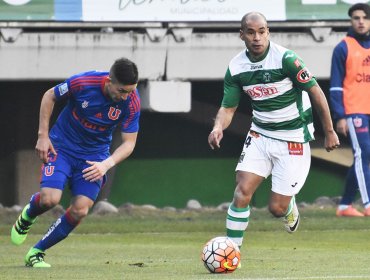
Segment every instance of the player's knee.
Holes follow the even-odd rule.
[[[83,218],[87,216],[89,210],[88,207],[71,207],[70,209],[70,213],[75,220],[78,221],[82,220]]]
[[[59,202],[59,198],[51,196],[44,195],[46,196],[41,195],[40,200],[40,206],[45,209],[50,209],[57,205]]]
[[[287,208],[282,205],[278,203],[270,202],[269,205],[269,211],[273,216],[278,217],[283,217],[285,214],[287,210]]]

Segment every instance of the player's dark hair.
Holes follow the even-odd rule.
[[[348,13],[349,17],[352,17],[352,13],[357,10],[362,10],[366,14],[366,18],[369,19],[370,17],[370,6],[368,4],[364,3],[358,3],[353,5],[349,8]]]
[[[250,17],[251,19],[255,19],[255,18],[259,17],[263,18],[267,25],[267,21],[266,18],[262,13],[256,12],[250,12],[246,14],[242,17],[241,22],[241,30],[245,30],[247,26],[246,23],[247,19]]]
[[[113,82],[117,82],[123,85],[132,85],[138,83],[138,70],[136,64],[130,60],[126,58],[118,58],[111,67],[109,75]]]

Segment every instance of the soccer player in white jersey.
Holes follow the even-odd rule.
[[[236,168],[236,186],[232,202],[229,207],[226,221],[227,235],[241,247],[244,233],[248,225],[250,213],[250,204],[253,194],[264,179],[272,175],[271,193],[268,207],[270,212],[276,217],[283,217],[285,228],[289,233],[296,231],[299,223],[299,214],[295,200],[295,196],[303,186],[309,171],[311,159],[309,141],[314,139],[313,134],[314,130],[310,98],[318,113],[325,136],[325,147],[328,152],[338,147],[340,143],[334,130],[327,101],[322,90],[303,62],[294,52],[274,43],[269,40],[269,30],[266,19],[260,12],[250,12],[241,19],[240,39],[245,42],[246,48],[234,57],[229,64],[224,81],[224,95],[221,106],[217,114],[213,128],[208,138],[211,149],[220,148],[220,142],[223,137],[223,132],[230,124],[237,108],[242,94],[246,94],[250,97],[253,113],[251,126],[246,138],[240,158]]]

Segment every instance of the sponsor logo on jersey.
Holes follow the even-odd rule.
[[[369,132],[369,128],[368,127],[364,127],[362,128],[355,128],[356,133],[368,133]]]
[[[302,143],[288,142],[288,150],[290,155],[303,155],[303,145]]]
[[[302,83],[306,83],[310,81],[312,77],[311,73],[310,73],[306,67],[302,69],[298,72],[296,77],[297,77],[298,82]]]
[[[92,123],[88,120],[77,115],[76,109],[72,111],[72,117],[73,115],[74,119],[80,122],[82,126],[84,126],[86,128],[99,131],[104,131],[108,129],[108,126],[105,126]]]
[[[102,117],[102,113],[99,113],[95,114],[95,117],[99,119],[102,119],[103,115]]]
[[[370,66],[370,54],[368,57],[363,60],[362,66]]]
[[[261,65],[251,65],[250,70],[254,70],[261,69],[264,67]]]
[[[82,102],[81,107],[84,108],[84,109],[88,107],[89,103],[89,102],[85,100],[85,101]]]
[[[67,83],[64,83],[60,85],[59,88],[59,92],[60,96],[61,96],[68,92],[68,87]]]
[[[370,83],[370,75],[365,73],[357,73],[356,78],[356,82],[360,83],[362,82],[366,83]]]
[[[255,87],[247,89],[244,89],[244,92],[248,94],[251,98],[258,98],[262,97],[269,96],[276,94],[278,91],[276,87],[271,87],[255,86]]]

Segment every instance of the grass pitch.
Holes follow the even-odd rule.
[[[334,209],[316,209],[311,207],[299,210],[302,218],[299,230],[293,234],[289,234],[284,231],[282,221],[274,218],[264,209],[253,209],[251,215],[250,224],[246,233],[244,245],[241,250],[242,258],[242,268],[230,274],[223,275],[209,274],[200,261],[200,253],[205,242],[216,236],[224,235],[225,211],[208,210],[199,212],[195,211],[184,211],[146,210],[135,208],[129,211],[123,210],[118,214],[106,216],[91,215],[65,240],[47,251],[46,261],[53,265],[51,269],[34,269],[25,267],[23,259],[29,248],[39,239],[56,217],[51,214],[42,215],[32,229],[24,245],[15,246],[10,243],[9,233],[12,224],[17,217],[14,213],[0,212],[0,279],[133,279],[138,280],[153,279],[157,280],[168,279],[345,279],[370,279],[369,257],[370,247],[370,218],[336,218]]]

